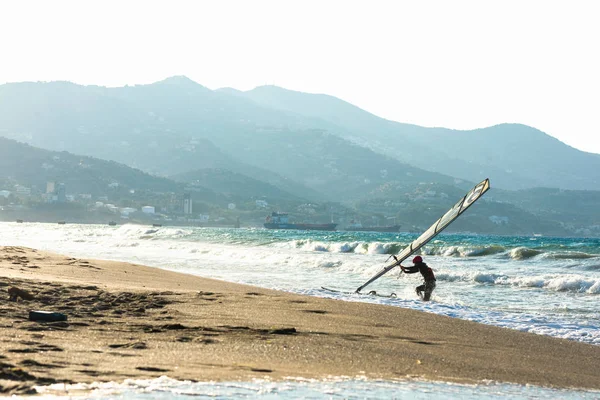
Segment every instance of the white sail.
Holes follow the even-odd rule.
[[[470,206],[484,194],[490,188],[489,179],[486,179],[477,185],[471,190],[449,210],[421,235],[399,253],[393,263],[385,267],[356,290],[357,293],[392,269],[397,266],[415,252],[421,248],[455,220]]]

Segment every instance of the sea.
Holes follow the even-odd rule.
[[[419,235],[411,233],[277,230],[243,228],[155,227],[131,224],[114,226],[98,225],[0,222],[0,244],[31,247],[77,257],[127,261],[164,269],[306,295],[356,302],[368,302],[423,311],[495,326],[592,344],[600,346],[600,238],[566,238],[537,236],[497,236],[466,234],[440,234],[419,251],[436,275],[437,285],[430,302],[420,301],[414,288],[423,282],[419,274],[406,275],[395,268],[365,288],[362,295],[351,293],[391,262],[391,256],[398,253]],[[360,399],[408,398],[413,399],[482,398],[528,399],[532,398],[599,399],[600,391],[564,390],[494,382],[466,385],[416,380],[380,381],[356,377],[332,377],[322,380],[308,380],[292,377],[282,382],[263,380],[244,382],[194,382],[178,381],[165,376],[158,379],[86,384],[58,385],[37,388],[43,398],[144,399]],[[386,297],[365,294],[373,290]],[[335,293],[322,287],[340,290]]]

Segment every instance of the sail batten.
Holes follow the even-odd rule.
[[[484,194],[490,188],[489,179],[485,179],[472,189],[441,217],[437,220],[422,234],[401,251],[395,258],[393,263],[385,267],[356,290],[357,293],[401,263],[411,255],[417,251],[426,244],[455,220],[468,208]]]

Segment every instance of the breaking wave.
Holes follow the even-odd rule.
[[[532,258],[539,255],[543,253],[543,251],[535,249],[533,249],[525,247],[518,247],[509,251],[509,257],[514,260],[522,260]]]
[[[369,242],[356,241],[354,242],[331,242],[315,241],[308,239],[304,240],[295,240],[290,242],[291,247],[303,250],[312,251],[336,253],[378,254],[397,254],[406,245],[397,243]]]
[[[552,253],[547,253],[545,257],[558,260],[569,259],[587,259],[597,257],[599,256],[596,254],[590,254],[582,252],[550,252]]]
[[[454,282],[462,282],[495,285],[502,285],[525,288],[539,288],[559,292],[568,292],[592,294],[600,294],[600,279],[587,277],[575,274],[565,275],[555,275],[527,276],[519,277],[502,274],[479,272],[467,272],[457,273],[437,272],[436,278],[443,281]]]

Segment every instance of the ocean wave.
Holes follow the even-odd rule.
[[[533,249],[525,247],[518,247],[509,251],[509,257],[514,260],[520,260],[529,259],[539,255],[543,253],[543,251],[535,249]]]
[[[502,279],[506,278],[506,275],[490,273],[478,272],[455,273],[451,273],[437,272],[435,277],[439,280],[451,282],[456,282],[458,281],[476,283],[484,283],[493,284],[497,283]]]
[[[295,240],[291,242],[292,247],[295,248],[308,251],[326,252],[337,253],[351,253],[355,251],[358,246],[360,246],[360,242],[327,242],[308,240]]]
[[[277,245],[277,247],[287,247],[309,251],[336,253],[350,253],[374,255],[395,255],[401,252],[410,243],[388,242],[368,242],[364,241],[344,242],[331,242],[307,239],[298,239],[287,242],[287,245]],[[417,254],[433,256],[452,257],[482,257],[506,253],[506,247],[499,245],[491,245],[487,246],[424,246]]]
[[[324,261],[326,262],[322,262],[317,266],[320,268],[327,268],[325,269],[332,268],[339,268],[342,264],[342,262],[338,261]]]
[[[482,382],[476,385],[426,381],[415,378],[393,381],[375,380],[364,377],[329,376],[325,379],[308,379],[301,377],[288,377],[284,380],[275,382],[268,379],[255,379],[249,382],[239,381],[189,381],[177,380],[164,375],[157,378],[143,379],[126,379],[121,382],[62,383],[45,386],[35,386],[36,391],[45,399],[93,398],[102,400],[111,399],[184,399],[193,398],[210,399],[214,398],[241,399],[253,398],[257,399],[340,398],[428,398],[435,394],[434,398],[463,398],[467,399],[484,398],[528,398],[597,399],[598,392],[591,390],[559,389],[506,383]]]
[[[545,257],[552,259],[560,260],[567,259],[586,259],[599,257],[599,254],[591,254],[583,252],[551,252],[545,254]]]
[[[538,288],[550,290],[558,292],[568,292],[592,294],[600,294],[600,279],[581,276],[579,275],[553,275],[517,277],[504,274],[500,274],[481,272],[469,272],[457,273],[439,272],[435,274],[438,280],[452,282],[460,282],[495,285],[502,285],[526,288]]]
[[[166,239],[181,239],[192,234],[191,230],[169,227],[151,227],[143,225],[126,224],[118,227],[114,232],[114,236],[124,239],[143,239],[147,240]]]
[[[481,257],[505,253],[507,249],[501,245],[491,244],[480,246],[476,245],[468,246],[462,245],[440,246],[427,246],[423,250],[423,254],[450,257]]]
[[[374,254],[397,254],[403,246],[397,243],[369,242],[332,242],[316,241],[308,239],[304,240],[296,240],[290,241],[290,247],[303,250],[320,252],[341,253]]]

